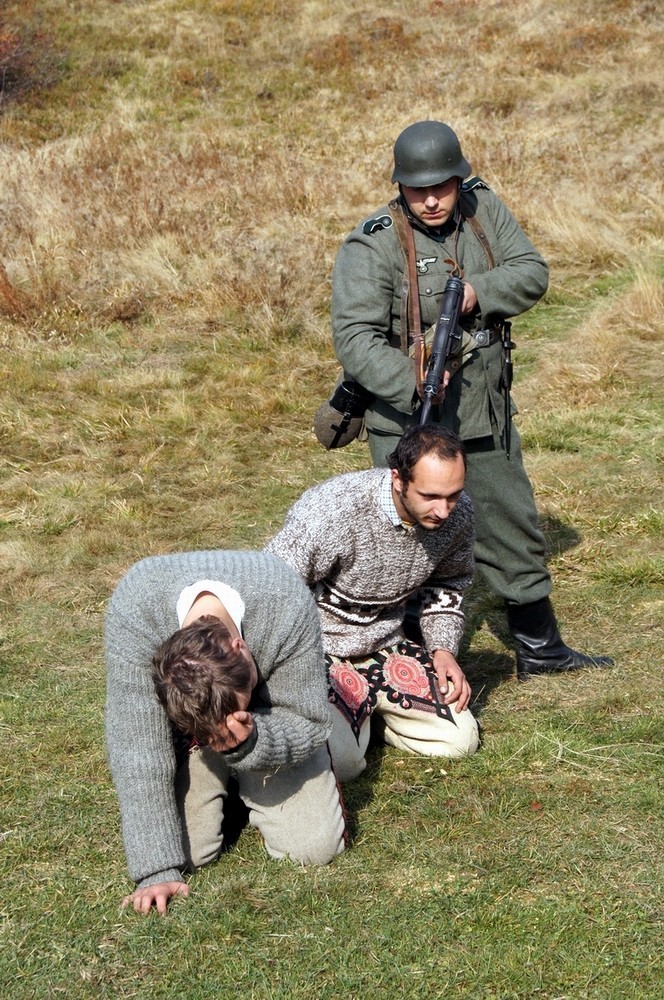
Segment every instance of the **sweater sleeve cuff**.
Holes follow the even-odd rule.
[[[220,752],[229,766],[238,764],[250,755],[255,748],[258,738],[256,719],[254,715],[254,725],[253,730],[249,737],[237,747],[231,750],[221,751]]]
[[[146,877],[136,884],[136,888],[140,889],[161,883],[172,882],[185,882],[182,873],[177,869],[174,868],[154,873]]]

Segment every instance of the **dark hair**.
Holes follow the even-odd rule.
[[[463,442],[456,433],[439,424],[429,423],[413,427],[404,433],[395,449],[388,457],[388,464],[390,468],[397,471],[404,486],[411,482],[415,465],[424,455],[433,454],[443,461],[453,461],[460,456],[466,469],[466,452]]]
[[[224,722],[227,716],[239,708],[237,693],[249,690],[252,680],[252,671],[246,657],[232,649],[230,632],[222,621],[212,615],[206,615],[177,631],[158,648],[152,660],[152,675],[157,695],[169,718],[180,730],[205,744],[218,733],[218,725]]]

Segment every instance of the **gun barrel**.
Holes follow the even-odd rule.
[[[430,397],[426,397],[423,402],[419,422],[421,426],[427,423],[429,419],[429,416],[432,404],[432,401]]]

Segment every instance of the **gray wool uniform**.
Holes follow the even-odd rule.
[[[476,522],[475,562],[495,594],[518,603],[528,603],[549,595],[551,586],[532,488],[523,466],[519,436],[513,426],[509,461],[504,450],[504,396],[501,388],[502,348],[499,339],[480,348],[471,333],[492,328],[493,324],[528,310],[543,296],[548,284],[548,266],[502,201],[477,177],[463,185],[464,212],[475,216],[485,234],[496,264],[491,267],[479,237],[457,206],[453,218],[439,231],[428,229],[409,216],[414,233],[422,332],[438,320],[444,286],[456,264],[477,294],[478,306],[472,317],[462,317],[463,349],[451,364],[451,377],[442,406],[432,408],[431,418],[458,432],[468,451],[466,489],[474,502]],[[398,234],[386,205],[361,222],[340,247],[333,273],[332,324],[335,352],[345,372],[376,396],[365,415],[373,465],[384,465],[405,429],[417,423],[419,406],[414,361],[400,349],[404,296],[408,294],[408,274]]]

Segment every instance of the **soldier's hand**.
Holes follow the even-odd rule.
[[[461,314],[466,315],[471,314],[476,308],[478,304],[477,296],[472,286],[468,282],[464,281],[463,286],[463,297],[461,309]]]
[[[449,371],[445,370],[443,372],[439,389],[432,401],[432,405],[442,404],[445,396],[445,391],[451,376]],[[422,385],[418,385],[418,395],[423,399]]]

